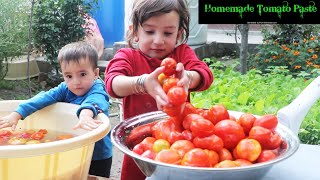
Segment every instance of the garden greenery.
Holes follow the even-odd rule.
[[[258,53],[250,56],[249,63],[249,69],[257,69],[265,73],[269,66],[281,66],[285,69],[288,69],[293,76],[301,76],[305,78],[309,78],[316,77],[320,75],[320,40],[319,27],[317,26],[306,25],[296,24],[281,24],[279,25],[274,25],[274,32],[266,31],[268,30],[263,31],[264,35],[264,39],[262,44],[257,47]]]
[[[313,79],[306,80],[301,77],[293,77],[289,72],[277,67],[269,68],[270,72],[262,75],[261,71],[255,69],[248,71],[248,73],[244,75],[237,71],[233,71],[234,67],[221,68],[221,63],[217,63],[219,68],[214,68],[215,64],[211,64],[215,78],[214,82],[208,90],[201,92],[196,92],[191,94],[191,101],[196,107],[209,108],[215,104],[223,104],[229,110],[251,113],[256,115],[271,114],[276,114],[277,111],[291,103]],[[320,103],[319,101],[311,107],[301,126],[299,136],[302,143],[315,144],[320,144],[320,113],[318,110]]]
[[[1,23],[0,30],[0,80],[4,78],[6,74],[7,70],[7,62],[10,62],[13,58],[21,55],[26,53],[27,49],[28,39],[28,24],[30,8],[30,4],[24,0],[17,0],[13,1],[7,0],[0,0],[0,3],[3,8],[0,8],[0,25]]]

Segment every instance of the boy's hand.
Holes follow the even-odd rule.
[[[91,110],[87,109],[82,109],[79,116],[79,122],[72,128],[75,129],[82,128],[82,129],[90,131],[99,127],[100,124],[102,123],[104,123],[99,120],[97,120],[93,119],[93,112]]]
[[[0,129],[8,127],[12,127],[10,128],[14,131],[16,128],[16,126],[18,122],[22,117],[19,113],[15,112],[13,112],[8,115],[3,117],[0,117]]]

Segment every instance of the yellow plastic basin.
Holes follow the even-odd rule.
[[[0,180],[20,180],[24,179],[41,180],[63,180],[83,180],[87,179],[92,155],[95,142],[103,138],[110,130],[110,123],[106,115],[101,113],[96,117],[104,122],[96,129],[92,131],[86,131],[81,129],[73,130],[72,127],[78,122],[78,118],[76,116],[76,111],[79,106],[77,105],[65,103],[56,103],[32,114],[24,120],[19,122],[17,128],[28,129],[47,129],[50,134],[50,131],[69,133],[77,135],[76,137],[69,139],[58,141],[39,144],[23,145],[14,145],[0,146]],[[18,104],[23,101],[13,100],[8,101],[0,101],[0,116],[4,116],[17,108]]]

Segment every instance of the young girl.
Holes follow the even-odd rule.
[[[0,118],[0,128],[10,127],[14,130],[19,120],[25,118],[34,112],[57,102],[65,102],[80,105],[76,115],[78,116],[79,121],[74,128],[81,128],[87,130],[92,130],[98,127],[101,122],[93,118],[99,113],[104,113],[108,116],[109,100],[108,94],[106,93],[104,83],[99,78],[99,68],[97,67],[98,55],[96,49],[90,44],[83,42],[77,42],[75,43],[71,43],[65,46],[59,51],[58,60],[60,64],[64,80],[62,83],[46,92],[41,92],[32,98],[21,104],[19,106],[15,111],[6,116]],[[98,176],[109,177],[112,161],[112,145],[109,134],[95,144],[93,155],[89,172],[89,174]]]
[[[213,76],[211,71],[205,63],[198,59],[193,50],[186,44],[189,33],[189,25],[190,19],[188,9],[184,0],[134,0],[131,18],[131,24],[127,33],[127,38],[130,48],[124,48],[119,50],[109,64],[105,72],[105,81],[108,93],[113,97],[119,98],[123,98],[124,119],[125,119],[144,113],[153,111],[162,110],[162,107],[168,105],[168,98],[159,83],[157,78],[164,70],[160,65],[163,59],[169,56],[178,62],[176,70],[178,75],[179,80],[178,85],[184,87],[190,91],[200,91],[208,89],[213,81]],[[122,168],[121,180],[141,180],[146,178],[139,169],[130,157],[125,155]],[[134,43],[137,43],[137,49],[134,48]]]

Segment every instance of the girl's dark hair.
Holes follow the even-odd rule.
[[[190,16],[188,9],[187,4],[185,0],[135,0],[133,4],[133,7],[131,17],[131,22],[133,26],[132,30],[128,30],[126,36],[128,43],[130,47],[133,47],[134,35],[137,33],[139,25],[142,25],[145,21],[154,16],[161,15],[165,13],[169,13],[172,11],[176,11],[179,15],[179,29],[183,29],[183,33],[181,39],[180,39],[182,43],[186,43],[188,39],[189,34],[189,30]]]
[[[94,46],[83,41],[78,41],[80,42],[76,42],[68,44],[61,48],[58,55],[58,62],[59,62],[61,66],[62,61],[63,62],[69,63],[74,61],[79,63],[80,60],[84,59],[88,59],[93,69],[97,68],[98,54],[96,49]]]

